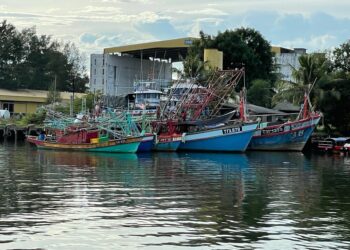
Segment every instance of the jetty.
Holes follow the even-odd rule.
[[[28,135],[38,135],[40,130],[42,130],[42,128],[41,127],[37,125],[31,124],[25,126],[21,126],[14,124],[8,123],[10,124],[0,124],[0,140],[5,140],[24,141],[27,134]]]

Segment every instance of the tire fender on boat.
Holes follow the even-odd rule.
[[[154,133],[154,140],[155,144],[158,144],[159,140],[158,142],[158,138],[157,133]]]
[[[185,135],[186,137],[186,133],[183,133],[182,136],[181,140],[184,144],[186,142]]]

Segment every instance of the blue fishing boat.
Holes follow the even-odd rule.
[[[304,102],[297,117],[293,122],[289,120],[286,122],[278,124],[264,123],[260,123],[259,126],[252,139],[248,148],[254,150],[277,151],[302,151],[304,148],[306,143],[312,134],[315,128],[318,124],[321,118],[320,114],[313,111],[311,103],[309,99],[309,95],[311,90],[304,94]]]
[[[138,148],[137,152],[149,152],[153,149],[154,143],[154,136],[152,135],[147,135],[143,137],[142,136],[142,140]]]
[[[164,135],[156,136],[154,145],[153,150],[158,151],[170,151],[174,152],[177,151],[180,145],[182,140],[182,136],[178,134],[174,134],[172,135]]]
[[[238,124],[226,126],[222,126],[215,128],[197,132],[185,133],[179,148],[179,150],[200,151],[210,151],[233,152],[243,152],[246,150],[249,143],[256,129],[258,124],[254,122],[254,124]]]
[[[306,143],[312,134],[314,129],[320,121],[320,114],[314,114],[306,118],[292,122],[287,122],[277,125],[269,126],[268,123],[261,123],[259,127],[256,131],[249,145],[249,149],[254,150],[279,151],[302,151]]]

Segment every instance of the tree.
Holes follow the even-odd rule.
[[[339,71],[342,71],[346,73],[347,74],[349,74],[350,70],[350,40],[340,45],[340,47],[336,48],[335,49],[332,54],[333,54],[333,59],[334,63],[333,64],[333,68]]]
[[[272,105],[276,105],[278,103],[285,101],[287,101],[294,104],[299,105],[304,96],[305,92],[305,86],[301,83],[292,83],[284,81],[277,81],[275,84],[275,93],[272,98]]]
[[[305,92],[309,92],[311,87],[313,86],[313,89],[311,93],[311,99],[313,100],[313,104],[317,106],[318,90],[318,83],[322,81],[328,80],[327,75],[328,70],[329,66],[329,62],[326,57],[325,53],[315,53],[309,54],[302,55],[298,58],[300,66],[298,69],[294,69],[292,75],[295,81],[291,83],[281,81],[276,84],[276,93],[273,98],[273,104],[286,100],[295,104],[299,105],[303,100]]]
[[[257,80],[253,80],[250,88],[247,93],[247,101],[251,103],[259,106],[270,107],[271,105],[271,100],[273,95],[271,83],[265,80],[259,79],[255,79]]]
[[[325,53],[314,53],[312,54],[305,54],[300,56],[299,58],[299,62],[300,66],[298,69],[294,69],[292,75],[294,78],[296,83],[297,82],[301,83],[304,85],[311,85],[318,81],[327,74],[327,70],[329,66],[327,58]]]
[[[326,127],[330,128],[330,125],[335,126],[339,132],[345,135],[350,136],[350,113],[348,112],[349,108],[350,92],[350,79],[336,79],[331,81],[323,83],[320,87],[322,91],[319,100],[319,106],[324,115],[325,124],[329,126]]]
[[[62,101],[61,96],[59,91],[57,91],[56,86],[56,82],[53,82],[49,88],[48,90],[47,99],[47,103],[49,104],[53,103],[54,104]]]
[[[52,81],[57,77],[57,90],[68,91],[72,91],[72,82],[75,83],[74,91],[85,91],[85,86],[88,81],[84,64],[84,60],[78,49],[72,43],[62,44],[52,39],[51,36],[43,35],[37,35],[34,27],[24,29],[20,32],[12,25],[7,23],[7,21],[3,21],[0,25],[0,83],[2,88],[15,89],[23,88],[47,90]]]
[[[223,69],[233,69],[245,66],[247,87],[250,88],[252,80],[257,79],[264,79],[273,82],[275,81],[275,77],[273,73],[273,56],[269,42],[265,40],[259,32],[250,28],[241,28],[234,30],[227,30],[223,32],[219,32],[215,38],[200,32],[200,39],[194,43],[191,49],[198,55],[201,60],[203,60],[203,50],[206,48],[215,48],[223,52]]]
[[[20,34],[13,25],[10,24],[9,25],[5,19],[0,25],[0,86],[4,88],[12,89],[16,89],[18,84],[17,80],[18,74],[18,68],[22,61],[24,56],[23,45]]]
[[[80,53],[78,49],[75,45],[74,43],[66,43],[62,51],[63,55],[65,55],[67,59],[68,65],[68,76],[70,80],[69,84],[70,88],[70,91],[75,92],[85,92],[86,88],[86,85],[89,81],[88,77],[86,74],[86,67],[84,63],[85,59],[85,57],[81,54]]]

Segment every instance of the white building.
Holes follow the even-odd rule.
[[[302,48],[288,49],[280,47],[272,47],[272,52],[276,53],[274,57],[275,63],[277,67],[276,71],[280,74],[282,80],[290,82],[294,80],[292,76],[293,69],[298,69],[300,66],[299,61],[299,57],[304,54],[306,54],[306,49]]]
[[[130,94],[134,91],[133,86],[135,81],[153,81],[162,82],[162,88],[169,87],[172,79],[172,63],[181,61],[181,59],[186,57],[187,52],[187,48],[191,45],[194,38],[184,38],[155,42],[141,44],[129,45],[119,47],[105,48],[103,54],[91,54],[90,81],[90,91],[95,92],[100,90],[104,96],[113,96]]]
[[[161,61],[160,60],[156,61],[147,60],[125,55],[124,56],[116,54],[92,54],[91,57],[90,84],[90,89],[92,92],[99,91],[104,95],[113,96],[129,94],[134,91],[133,87],[134,81],[146,80],[161,79],[165,82],[170,82],[172,78],[172,64],[165,60]]]

